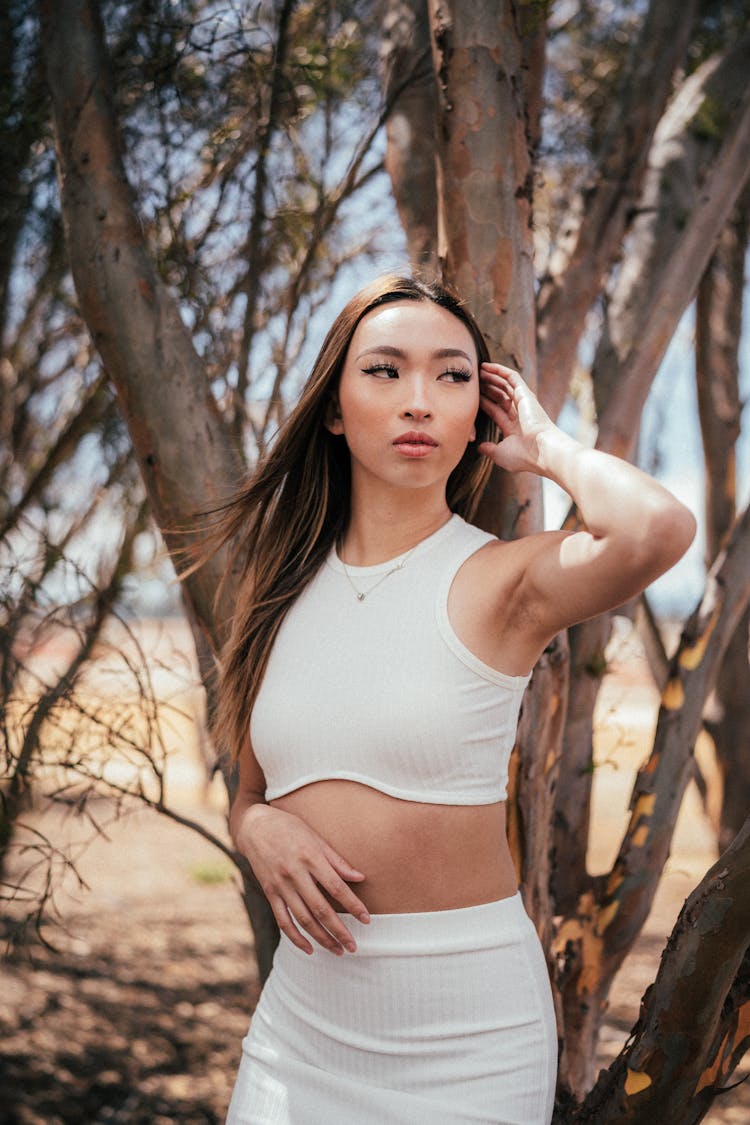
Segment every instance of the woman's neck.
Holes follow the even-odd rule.
[[[412,503],[394,502],[358,504],[353,499],[351,517],[339,548],[339,554],[343,561],[353,566],[370,566],[394,558],[410,549],[444,525],[452,515],[443,496],[434,501],[415,493]]]

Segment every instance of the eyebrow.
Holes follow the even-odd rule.
[[[407,359],[407,353],[403,350],[397,347],[390,345],[378,345],[364,350],[357,358],[360,359],[368,355],[375,354],[392,356],[398,358]],[[449,358],[462,357],[472,364],[474,361],[470,355],[461,349],[455,348],[441,348],[431,352],[431,358]]]

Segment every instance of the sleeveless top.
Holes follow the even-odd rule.
[[[485,804],[505,799],[509,757],[513,746],[522,695],[531,675],[511,676],[487,666],[462,644],[450,624],[447,605],[450,586],[461,564],[493,537],[455,516],[406,554],[375,566],[344,568],[334,549],[287,614],[276,638],[250,721],[251,745],[267,781],[266,799],[270,801],[307,784],[326,779],[350,779],[401,799],[438,804]],[[367,595],[358,602],[354,586]],[[387,574],[403,559],[403,568]]]

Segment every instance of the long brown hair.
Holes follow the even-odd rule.
[[[458,297],[444,285],[393,275],[382,276],[363,288],[346,305],[331,326],[299,400],[249,480],[213,513],[222,513],[205,542],[198,562],[186,572],[190,574],[226,542],[232,541],[231,562],[215,598],[218,605],[226,577],[240,575],[229,635],[221,655],[216,710],[211,727],[216,746],[229,751],[234,762],[247,744],[250,714],[264,675],[273,642],[289,608],[317,572],[333,544],[342,538],[350,516],[350,459],[344,437],[331,435],[324,422],[335,393],[352,336],[363,316],[380,305],[403,300],[430,301],[451,312],[467,326],[474,340],[479,364],[491,358],[478,325]],[[496,440],[496,428],[481,410],[476,420],[477,440],[471,443],[447,481],[446,496],[449,509],[471,520],[492,465],[477,451],[480,441]]]

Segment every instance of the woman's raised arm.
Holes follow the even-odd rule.
[[[482,406],[498,424],[504,438],[498,443],[483,443],[479,449],[501,467],[511,472],[530,471],[557,482],[574,500],[585,528],[575,532],[553,532],[530,536],[519,542],[519,577],[516,597],[542,646],[558,630],[622,604],[675,564],[692,542],[696,525],[692,513],[658,482],[622,459],[585,447],[561,431],[547,416],[533,393],[515,371],[494,363],[482,366]]]

